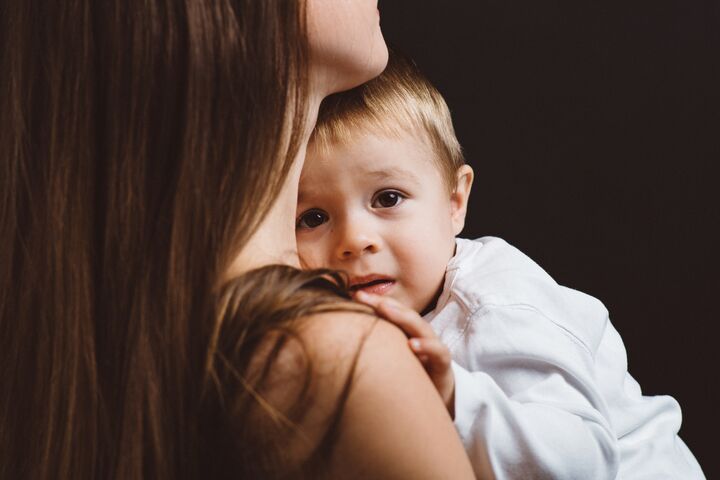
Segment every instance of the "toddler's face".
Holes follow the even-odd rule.
[[[454,253],[455,237],[462,225],[453,220],[455,208],[441,175],[434,162],[432,151],[420,140],[411,134],[401,140],[366,133],[345,145],[337,145],[328,153],[310,149],[301,177],[297,210],[296,233],[300,258],[306,268],[326,267],[346,271],[350,276],[351,288],[390,296],[421,313],[432,305],[442,286],[446,265]]]

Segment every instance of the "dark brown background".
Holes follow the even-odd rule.
[[[606,304],[628,350],[630,372],[641,384],[645,394],[671,394],[681,403],[684,417],[681,436],[694,452],[709,479],[720,475],[714,435],[719,429],[718,322],[720,224],[717,163],[720,159],[720,1],[684,0],[603,1],[473,0],[436,1],[388,0],[380,2],[382,28],[388,43],[411,57],[443,93],[453,113],[456,130],[476,177],[465,236],[500,235],[530,255],[560,283],[593,294]]]

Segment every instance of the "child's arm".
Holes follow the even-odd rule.
[[[613,479],[617,477],[620,464],[618,445],[605,402],[600,393],[591,355],[535,311],[519,307],[488,309],[472,324],[493,323],[493,330],[501,330],[503,324],[507,332],[495,335],[484,329],[483,350],[476,348],[475,364],[466,369],[456,363],[452,365],[456,381],[455,404],[455,423],[472,463],[490,461],[497,479],[533,478],[574,479],[578,478]],[[532,327],[522,328],[523,323]]]
[[[477,324],[490,323],[499,335],[476,333],[485,341],[474,361],[482,364],[482,371],[469,371],[452,362],[455,424],[474,466],[491,465],[497,479],[524,478],[574,479],[579,478],[616,478],[619,466],[619,455],[615,436],[610,426],[605,406],[595,384],[592,357],[583,347],[535,311],[523,307],[490,309],[483,312],[483,321],[477,319]],[[424,334],[419,325],[425,322],[415,313],[415,321],[404,307],[387,308],[395,303],[392,299],[367,296],[359,298],[374,307],[383,317],[397,324],[409,335]]]

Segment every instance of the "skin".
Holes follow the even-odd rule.
[[[300,455],[319,440],[337,403],[344,382],[352,372],[352,388],[344,406],[339,433],[325,474],[330,478],[424,479],[445,478],[474,479],[472,468],[439,396],[420,364],[406,347],[405,334],[389,323],[376,321],[369,316],[349,312],[318,315],[304,319],[299,333],[307,348],[305,352],[316,366],[313,408],[299,428],[304,433],[289,450]],[[387,51],[379,28],[376,3],[362,0],[309,0],[307,4],[310,48],[310,71],[311,87],[305,143],[272,209],[252,238],[239,253],[228,270],[235,275],[256,267],[273,263],[299,264],[294,232],[295,222],[294,214],[307,140],[314,124],[321,99],[332,92],[359,84],[379,74],[387,60]],[[297,379],[296,351],[290,344],[281,354],[273,375],[280,379]],[[274,389],[266,393],[268,402],[280,407],[296,385],[291,382],[278,381]],[[353,21],[359,24],[348,30]]]
[[[308,0],[306,4],[307,14],[308,43],[310,56],[309,74],[310,82],[306,128],[302,145],[282,189],[277,194],[272,210],[228,269],[228,276],[236,276],[247,270],[269,264],[278,263],[299,267],[299,263],[294,230],[294,215],[298,192],[299,179],[305,159],[307,143],[316,121],[320,103],[327,95],[356,86],[380,74],[387,63],[388,53],[379,23],[380,18],[376,0]]]
[[[454,254],[455,237],[463,228],[473,175],[472,169],[466,164],[457,170],[455,187],[449,193],[426,137],[410,132],[401,139],[374,133],[361,132],[347,142],[320,151],[311,149],[301,177],[297,211],[296,232],[301,262],[305,268],[331,268],[347,272],[357,299],[373,307],[380,315],[396,324],[410,337],[409,345],[424,365],[452,416],[454,408],[454,381],[448,349],[419,314],[432,309],[442,289],[446,265]]]
[[[354,138],[327,151],[311,151],[302,174],[298,199],[296,231],[299,252],[304,265],[310,268],[331,268],[346,271],[350,276],[351,287],[390,297],[421,313],[433,308],[444,279],[446,265],[454,254],[455,236],[463,229],[468,193],[464,187],[449,193],[434,160],[434,153],[420,135],[409,134],[401,138],[388,137],[373,133],[360,133]],[[470,166],[462,166],[462,175],[471,175]]]
[[[367,75],[367,71],[382,71],[387,63],[387,48],[379,26],[380,13],[377,7],[377,0],[311,0],[307,2],[308,18],[308,30],[312,68],[311,73],[314,82],[331,93],[346,90],[354,87],[366,80],[356,81]]]

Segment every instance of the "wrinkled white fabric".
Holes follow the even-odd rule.
[[[455,424],[479,476],[489,463],[496,479],[663,479],[703,479],[704,475],[693,455],[677,434],[681,423],[681,413],[678,403],[670,396],[642,396],[639,384],[628,374],[625,348],[602,303],[593,297],[559,285],[532,260],[501,239],[485,237],[474,241],[458,238],[456,254],[448,265],[444,286],[436,308],[425,317],[452,352],[455,381]]]

